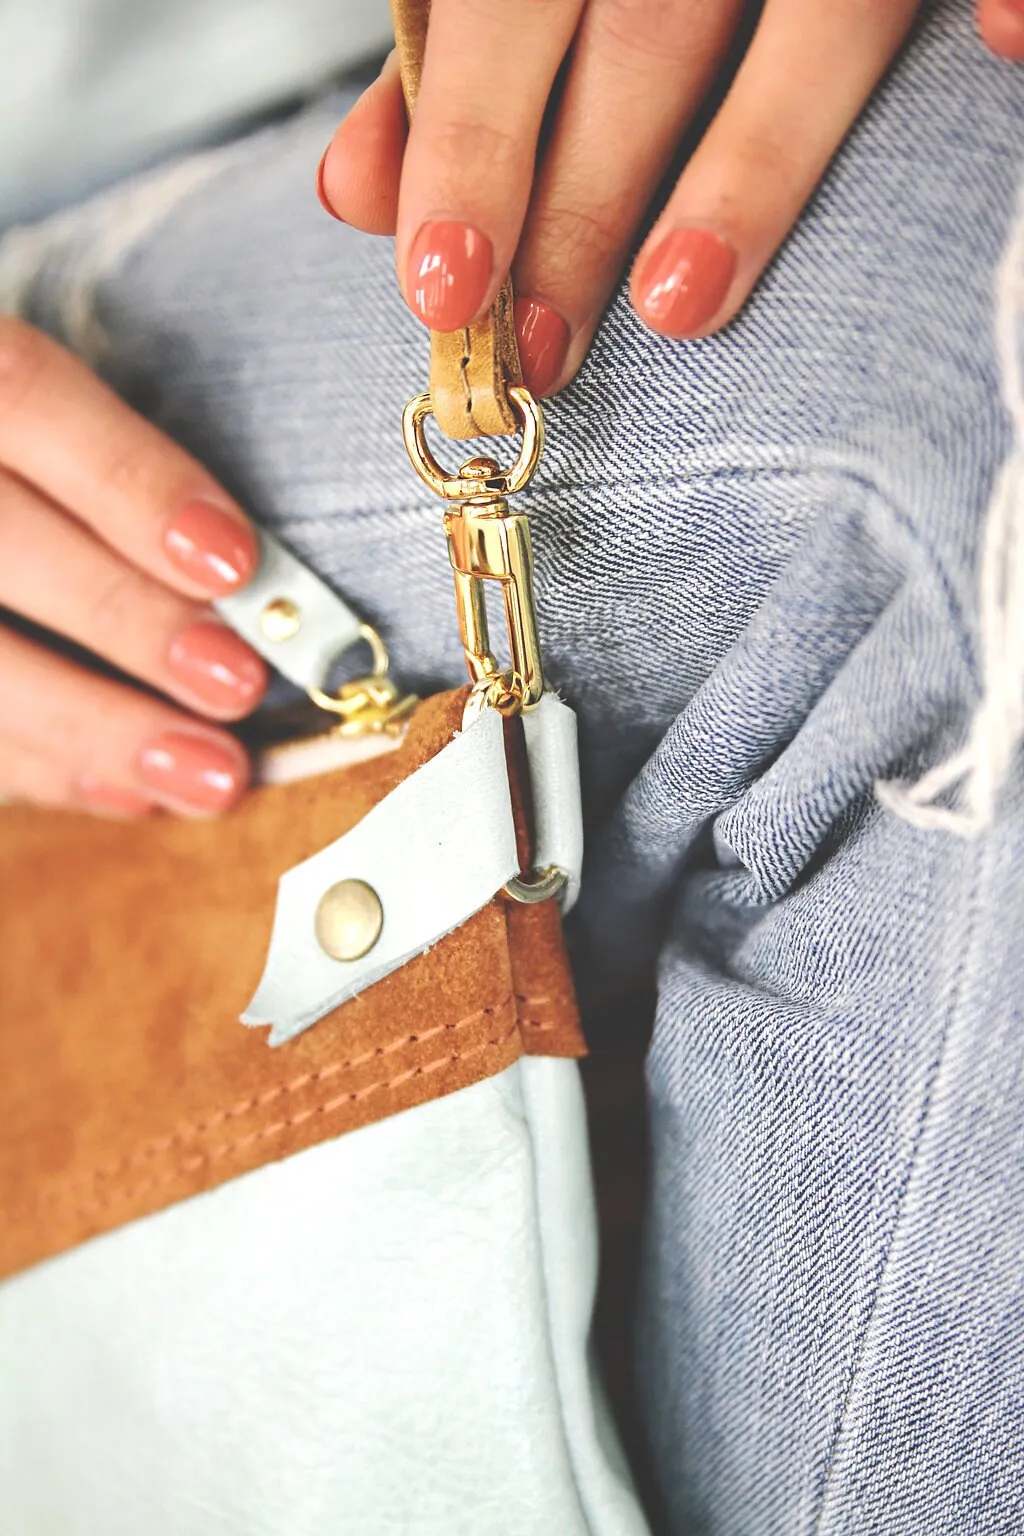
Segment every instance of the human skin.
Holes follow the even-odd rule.
[[[157,809],[209,816],[231,807],[246,789],[250,767],[241,745],[224,726],[256,708],[267,684],[263,661],[215,617],[210,600],[243,587],[258,563],[256,536],[243,511],[196,461],[117,399],[84,365],[26,323],[0,316],[0,607],[39,626],[28,634],[0,624],[0,795],[126,818]],[[337,213],[365,230],[398,234],[399,275],[412,308],[426,321],[462,322],[487,305],[503,268],[514,256],[520,338],[526,370],[539,394],[559,389],[578,368],[659,178],[730,37],[739,1],[580,0],[434,0],[424,85],[410,136],[393,59],[338,130],[321,165],[320,195]],[[912,22],[917,4],[902,0],[766,0],[764,19],[721,109],[686,168],[634,265],[632,291],[639,315],[654,328],[683,339],[717,330],[740,307]],[[982,0],[977,17],[983,39],[1007,58],[1024,59],[1024,0]],[[540,117],[567,39],[578,29],[578,43],[544,155],[533,163]],[[482,240],[448,236],[449,250],[464,253],[439,282],[426,224],[476,228]],[[481,61],[496,48],[511,50],[502,75],[522,83],[522,100],[495,92]],[[116,680],[46,646],[47,630],[120,670]],[[483,83],[452,120],[452,82],[460,68]],[[541,18],[552,34],[537,50],[535,32]],[[670,20],[693,29],[665,41]]]
[[[412,126],[408,130],[394,56],[344,121],[325,152],[317,180],[322,202],[340,219],[371,233],[395,234],[398,281],[414,314],[437,330],[459,329],[485,311],[510,265],[517,295],[517,328],[526,380],[539,395],[556,392],[576,373],[667,170],[750,9],[740,0],[492,0],[433,0],[421,84]],[[727,324],[745,301],[911,28],[920,0],[766,0],[735,77],[633,263],[629,290],[639,318],[656,331],[682,340],[705,336]],[[979,0],[978,27],[989,46],[1010,58],[1024,58],[1024,0]]]

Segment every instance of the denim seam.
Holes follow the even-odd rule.
[[[829,1514],[826,1505],[835,1459],[846,1429],[854,1390],[865,1368],[864,1355],[905,1213],[906,1204],[918,1165],[922,1142],[931,1117],[935,1090],[944,1066],[951,1037],[963,998],[968,956],[973,946],[979,908],[978,895],[983,872],[984,844],[975,847],[975,865],[970,884],[958,913],[965,913],[963,937],[950,980],[950,998],[933,1068],[928,1079],[906,1168],[899,1185],[891,1229],[878,1263],[872,1294],[849,1370],[847,1383],[818,1482],[817,1506],[807,1536],[830,1536],[823,1522]]]

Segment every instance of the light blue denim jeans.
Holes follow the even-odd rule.
[[[978,693],[977,553],[992,476],[1011,445],[992,349],[993,280],[1024,163],[1024,76],[975,41],[968,0],[935,5],[744,313],[722,336],[679,347],[644,332],[620,291],[578,380],[548,408],[549,450],[532,491],[543,636],[551,677],[580,713],[590,856],[572,939],[589,995],[638,995],[657,971],[657,1016],[649,1063],[653,1176],[639,1325],[638,1383],[667,1530],[716,1536],[933,1536],[1024,1531],[1024,781],[1014,768],[992,829],[973,840],[916,830],[878,805],[876,779],[918,774],[957,746]],[[398,429],[402,405],[426,380],[426,337],[398,298],[389,246],[327,220],[312,197],[314,166],[345,101],[335,98],[265,132],[74,211],[44,231],[9,237],[0,269],[28,316],[89,354],[123,394],[195,453],[384,632],[400,682],[423,693],[463,677],[438,506],[410,472]]]

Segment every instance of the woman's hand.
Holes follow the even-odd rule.
[[[337,131],[321,164],[317,187],[327,209],[362,230],[397,234],[398,276],[408,303],[424,322],[439,330],[455,330],[484,312],[511,263],[515,280],[517,328],[526,380],[540,395],[559,389],[578,369],[664,173],[735,39],[747,7],[739,0],[433,0],[422,79],[412,130],[408,132],[394,56]],[[788,231],[903,40],[919,7],[919,0],[767,0],[734,80],[635,261],[631,279],[632,302],[644,323],[668,337],[691,338],[711,334],[735,315]],[[1024,0],[980,0],[980,23],[994,47],[1024,56]]]
[[[212,814],[234,803],[250,776],[245,753],[232,735],[204,722],[237,720],[258,704],[267,683],[264,663],[207,606],[209,599],[236,590],[255,572],[259,553],[253,530],[237,506],[195,461],[121,402],[82,364],[29,325],[0,316],[0,607],[69,640],[148,686],[140,689],[98,674],[11,629],[0,627],[0,796],[73,806],[115,816],[138,816],[158,805],[189,814]]]

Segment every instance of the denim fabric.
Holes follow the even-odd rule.
[[[573,939],[590,990],[625,993],[657,968],[659,1005],[649,1065],[654,1180],[640,1322],[640,1380],[650,1444],[670,1532],[728,1536],[910,1536],[1024,1529],[1024,779],[1012,776],[995,827],[972,843],[912,829],[877,806],[875,779],[919,772],[959,743],[977,688],[976,558],[986,497],[1009,442],[991,343],[992,283],[1024,162],[1024,77],[975,41],[968,0],[934,5],[743,316],[721,336],[680,348],[643,332],[619,293],[579,379],[548,409],[549,451],[532,491],[543,631],[550,674],[580,713],[590,852]],[[388,247],[330,222],[312,198],[313,169],[343,101],[335,100],[213,157],[201,182],[97,276],[89,254],[130,211],[131,192],[70,218],[24,297],[28,315],[80,341],[85,269],[91,317],[107,332],[101,369],[128,398],[205,459],[235,492],[384,631],[401,681],[424,692],[463,676],[437,504],[410,473],[398,432],[401,405],[426,380],[426,337],[398,300]]]

